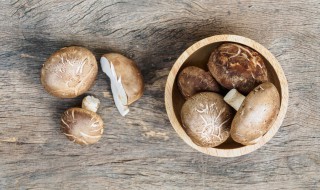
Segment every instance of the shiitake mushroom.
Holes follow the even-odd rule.
[[[216,93],[212,92],[203,92],[195,95],[190,98],[186,101],[182,107],[181,112],[181,118],[183,126],[186,132],[195,144],[204,147],[214,147],[219,145],[226,141],[230,135],[230,128],[232,120],[234,113],[233,109],[226,103],[224,101],[222,96]]]
[[[241,94],[247,94],[251,91],[258,85],[264,82],[268,82],[268,75],[266,67],[263,59],[261,55],[257,52],[249,47],[234,43],[224,43],[212,52],[208,62],[208,68],[212,75],[217,81],[223,87],[230,90],[234,88],[238,90]]]
[[[109,78],[111,82],[111,88],[116,107],[122,116],[125,116],[129,111],[128,106],[139,99],[143,94],[144,88],[144,84],[142,75],[138,67],[134,61],[120,54],[116,53],[109,53],[103,55],[100,60],[101,66],[103,71]]]
[[[193,66],[188,66],[181,71],[178,76],[177,83],[181,93],[184,97],[186,99],[190,98],[191,97],[195,94],[201,92],[215,92],[219,93],[220,89],[219,85],[209,72],[206,71],[200,68]]]
[[[94,112],[98,109],[100,102],[98,99],[92,96],[88,96],[83,99],[82,108],[71,108],[67,110],[62,114],[61,119],[61,129],[63,133],[70,140],[78,144],[85,145],[93,144],[99,141],[102,135],[104,130],[104,126],[103,121],[99,115]]]
[[[83,47],[73,46],[63,48],[57,51],[50,56],[43,65],[41,72],[41,82],[47,92],[54,96],[61,98],[73,98],[78,96],[82,94],[88,90],[92,86],[97,75],[98,69],[97,63],[94,55],[87,49]]]
[[[268,131],[277,117],[280,107],[280,96],[275,86],[271,82],[267,82],[258,86],[247,95],[246,97],[241,94],[235,89],[231,90],[224,98],[226,102],[237,110],[237,112],[232,122],[231,127],[231,136],[233,140],[237,142],[245,145],[249,145],[257,143],[262,136]]]

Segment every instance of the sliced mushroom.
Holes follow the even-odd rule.
[[[199,92],[206,92],[204,91],[211,92],[219,92],[220,90],[219,84],[216,81],[209,72],[207,72],[204,70],[200,68],[194,66],[190,66],[185,68],[179,73],[178,80],[178,86],[182,95],[183,95],[185,99],[187,99],[191,97],[195,94]]]
[[[223,101],[223,97],[221,95],[211,92],[203,92],[195,95],[190,98],[186,101],[182,107],[181,112],[181,120],[186,132],[195,144],[204,147],[214,147],[219,145],[226,141],[230,135],[230,128],[232,120],[234,113],[233,109],[227,104]]]
[[[103,121],[100,116],[93,111],[98,109],[99,100],[91,96],[92,97],[86,97],[83,102],[84,107],[82,108],[70,108],[64,112],[61,118],[61,128],[62,132],[66,135],[68,139],[74,142],[82,145],[86,145],[93,144],[99,141],[102,135],[104,130]],[[90,108],[92,111],[88,110],[83,108]]]
[[[144,87],[143,79],[140,71],[135,63],[131,60],[127,58],[120,54],[114,53],[110,53],[102,56],[100,60],[101,65],[102,69],[110,79],[111,83],[111,88],[116,106],[123,117],[129,112],[128,106],[137,100],[143,95]]]
[[[208,62],[208,67],[210,72],[220,85],[230,90],[234,88],[243,94],[247,94],[251,91],[258,85],[264,82],[268,81],[267,69],[266,68],[262,56],[257,52],[248,47],[239,44],[231,43],[224,43],[214,50],[211,55]]]
[[[271,82],[267,82],[258,86],[245,97],[236,90],[234,89],[229,92],[224,98],[227,103],[237,110],[237,112],[232,122],[231,129],[231,135],[232,139],[239,143],[246,145],[256,144],[261,138],[270,128],[277,117],[280,107],[280,97],[278,92],[275,86]]]
[[[92,86],[97,75],[98,69],[97,63],[95,57],[88,49],[82,47],[73,46],[60,49],[50,56],[44,64],[41,71],[41,82],[45,89],[51,94],[57,97],[62,98],[73,98],[78,96],[82,94],[88,90]]]

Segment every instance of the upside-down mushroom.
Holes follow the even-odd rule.
[[[118,110],[123,117],[129,112],[129,105],[138,100],[143,94],[144,88],[144,84],[142,75],[140,71],[135,62],[120,54],[116,53],[109,53],[102,56],[100,60],[101,66],[104,73],[110,78],[111,84],[111,88],[115,104]]]
[[[245,145],[249,145],[257,143],[261,138],[270,128],[277,117],[280,107],[280,96],[278,92],[276,87],[270,82],[265,82],[253,89],[246,97],[241,94],[235,89],[230,90],[224,98],[225,101],[234,108],[237,112],[232,122],[231,127],[231,136],[233,140],[237,142]]]

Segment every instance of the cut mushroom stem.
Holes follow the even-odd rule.
[[[245,99],[245,96],[240,93],[235,89],[233,89],[229,91],[224,98],[225,103],[226,102],[236,110],[238,111],[241,105]]]
[[[100,100],[96,98],[93,96],[89,96],[91,95],[87,96],[83,99],[82,104],[82,108],[93,112],[97,112],[98,109],[100,105]]]

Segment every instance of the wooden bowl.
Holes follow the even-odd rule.
[[[247,154],[261,147],[273,137],[278,130],[282,123],[286,113],[288,104],[288,87],[286,78],[280,65],[274,56],[264,47],[260,44],[250,39],[241,36],[233,35],[217,35],[203,39],[194,44],[181,54],[173,66],[168,77],[165,90],[165,103],[168,116],[173,127],[180,137],[190,146],[199,151],[209,155],[220,157],[234,157]],[[214,48],[225,42],[233,42],[245,45],[259,52],[264,58],[270,80],[277,88],[279,92],[281,100],[280,110],[278,116],[270,129],[262,138],[259,142],[253,145],[242,145],[230,140],[217,147],[211,148],[207,148],[201,147],[195,144],[186,133],[182,126],[180,114],[182,106],[185,101],[178,88],[176,79],[178,72],[187,66],[197,66],[206,70],[207,70],[207,63],[211,53]]]

